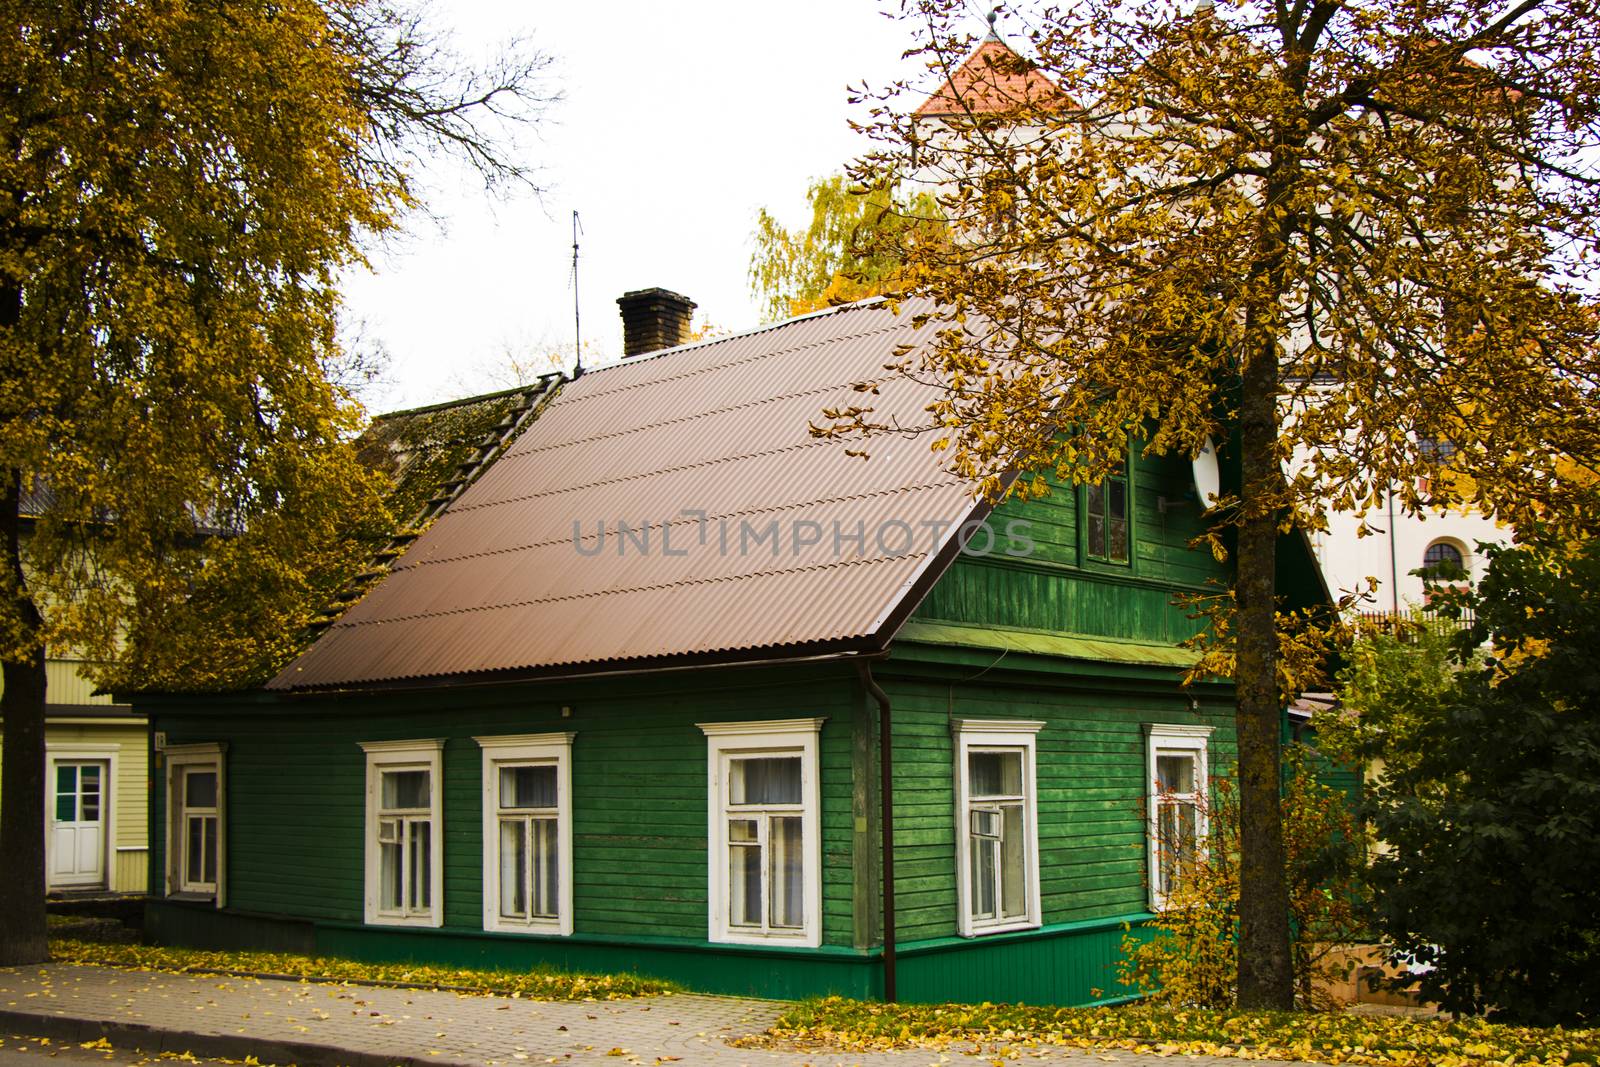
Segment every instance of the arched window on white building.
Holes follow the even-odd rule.
[[[1422,570],[1425,578],[1435,580],[1461,579],[1467,577],[1466,561],[1464,553],[1460,546],[1448,540],[1439,540],[1429,544],[1425,551]]]

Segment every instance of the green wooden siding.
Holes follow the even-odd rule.
[[[1204,529],[1188,462],[1178,457],[1132,458],[1131,558],[1128,564],[1101,563],[1081,557],[1080,488],[1057,484],[1045,498],[1008,501],[997,508],[989,523],[998,535],[994,552],[963,555],[935,585],[914,616],[918,619],[1005,626],[1174,644],[1195,634],[1197,626],[1173,600],[1177,591],[1204,591],[1211,580],[1226,581],[1229,571],[1206,551],[1187,547]],[[1022,521],[1035,547],[1027,556],[1006,555],[1006,530]]]
[[[930,592],[915,617],[920,620],[1017,627],[1044,631],[1083,634],[1173,645],[1194,635],[1198,624],[1173,602],[1176,590],[1168,585],[1004,563],[995,560],[969,557],[958,560]]]
[[[852,944],[853,855],[851,714],[858,701],[853,673],[835,669],[787,672],[711,671],[664,680],[594,683],[550,689],[415,693],[383,697],[317,698],[227,709],[221,714],[161,711],[156,725],[172,744],[227,741],[228,905],[237,911],[359,923],[363,914],[365,761],[359,742],[443,737],[443,804],[444,918],[446,929],[478,930],[482,927],[481,751],[473,736],[572,731],[574,930],[579,931],[706,939],[707,747],[698,722],[826,716],[819,747],[822,798],[823,939],[828,945]],[[161,826],[165,797],[153,797],[152,825]]]
[[[1055,684],[997,668],[978,682],[935,682],[892,663],[879,672],[893,703],[895,730],[895,801],[898,928],[901,937],[911,941],[955,936],[957,921],[953,718],[1038,720],[1047,723],[1037,736],[1037,782],[1042,920],[1048,926],[1145,911],[1145,824],[1142,808],[1146,780],[1144,723],[1179,723],[1212,725],[1210,764],[1213,774],[1227,770],[1234,761],[1231,691],[1211,685],[1193,693],[1179,688],[1173,671],[1164,685],[1113,689]]]

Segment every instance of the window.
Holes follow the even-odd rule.
[[[1456,446],[1448,440],[1426,437],[1418,437],[1418,452],[1425,461],[1441,465],[1449,462],[1457,452]]]
[[[1085,485],[1084,501],[1086,554],[1091,559],[1124,564],[1129,561],[1129,499],[1128,480],[1125,474],[1106,478],[1102,482]]]
[[[225,867],[223,744],[168,746],[161,752],[166,762],[167,832],[166,855],[166,894],[210,897],[222,907]]]
[[[958,848],[959,929],[963,937],[1040,925],[1037,830],[1035,736],[1045,723],[1034,721],[1000,720],[956,720],[953,725],[955,740],[956,833]]]
[[[433,926],[442,925],[442,857],[440,783],[442,740],[362,743],[367,756],[367,789],[365,921],[370,924]]]
[[[483,753],[483,827],[484,929],[565,935],[572,933],[570,749],[573,733],[475,738]]]
[[[1429,545],[1425,551],[1422,572],[1422,576],[1427,579],[1460,579],[1466,577],[1465,560],[1463,550],[1448,541],[1438,541]]]
[[[700,724],[708,739],[709,843],[708,895],[710,940],[720,942],[817,946],[821,939],[820,842],[820,794],[817,765],[817,741],[823,718],[772,721]]]
[[[1148,829],[1150,898],[1152,908],[1159,909],[1180,885],[1184,870],[1203,849],[1208,830],[1205,798],[1207,786],[1207,746],[1211,728],[1204,726],[1153,724],[1147,726]]]

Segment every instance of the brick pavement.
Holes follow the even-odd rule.
[[[264,1063],[387,1064],[506,1067],[553,1063],[567,1065],[666,1064],[765,1067],[919,1067],[930,1064],[1026,1063],[1150,1067],[1157,1064],[1238,1065],[1245,1061],[1211,1057],[1160,1057],[1123,1052],[1051,1048],[954,1048],[944,1051],[910,1050],[862,1054],[808,1050],[743,1049],[727,1045],[728,1039],[764,1031],[784,1008],[779,1002],[683,994],[618,1001],[543,1002],[432,991],[238,977],[163,974],[67,964],[0,970],[0,1032],[50,1032],[65,1040],[90,1040],[105,1032],[114,1045],[186,1051],[214,1057],[254,1055]]]

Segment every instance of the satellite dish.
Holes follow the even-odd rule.
[[[1214,507],[1220,499],[1220,474],[1215,446],[1208,436],[1204,441],[1201,449],[1192,462],[1192,471],[1197,493],[1204,507],[1208,509]]]

